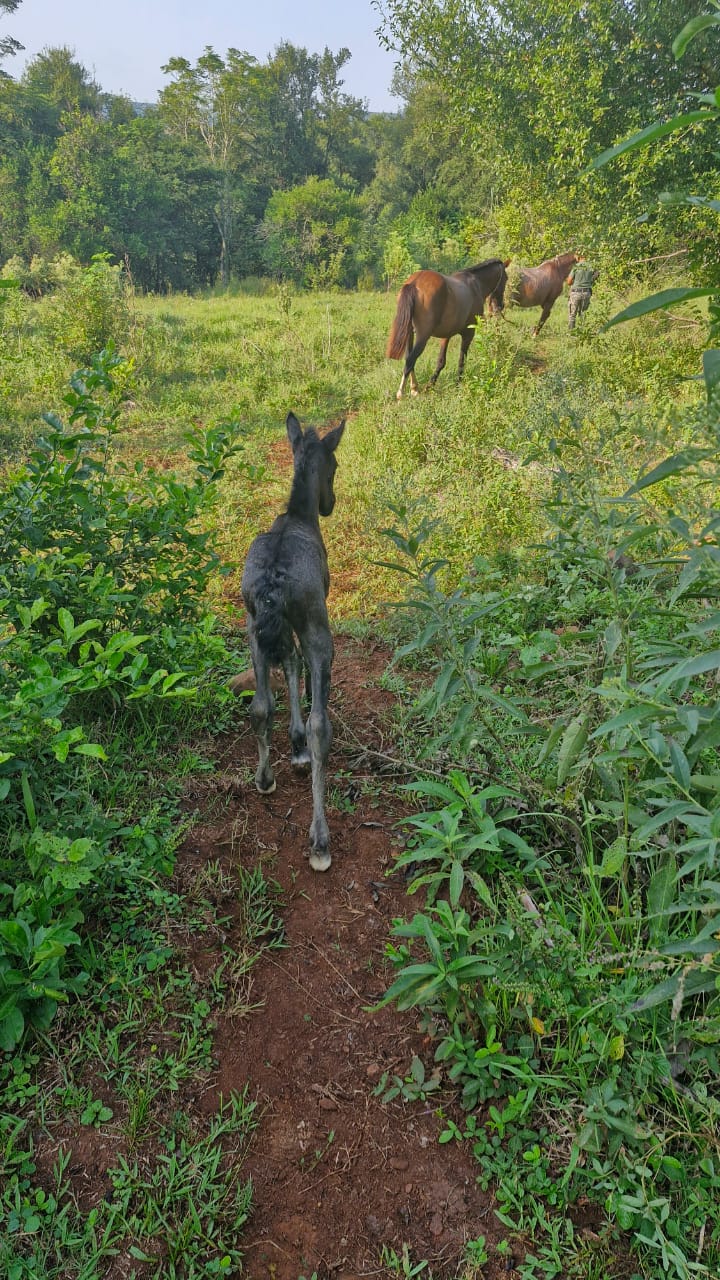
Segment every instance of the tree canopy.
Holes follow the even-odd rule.
[[[548,0],[540,12],[532,0],[384,0],[381,37],[400,57],[394,88],[400,106],[396,113],[370,113],[365,103],[344,91],[342,73],[351,55],[347,48],[312,52],[284,40],[264,62],[238,48],[221,55],[208,45],[195,61],[171,55],[163,69],[168,81],[153,105],[106,93],[68,47],[44,49],[17,80],[0,76],[0,263],[72,252],[83,262],[104,251],[128,262],[136,283],[145,289],[193,288],[248,275],[269,274],[307,284],[353,286],[359,279],[390,282],[420,265],[452,270],[493,251],[530,260],[576,245],[625,262],[687,246],[706,271],[716,258],[711,208],[661,200],[661,192],[690,190],[699,198],[714,198],[719,178],[713,135],[690,124],[661,138],[652,149],[623,152],[615,165],[590,173],[591,160],[648,122],[685,111],[714,86],[711,36],[702,31],[680,62],[672,55],[672,39],[695,11],[695,0]],[[20,0],[0,0],[0,15],[13,12]]]

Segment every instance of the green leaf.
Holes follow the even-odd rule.
[[[22,1012],[19,1008],[16,1008],[0,1020],[0,1049],[10,1052],[17,1045],[23,1034],[25,1024]]]
[[[672,455],[643,475],[629,488],[623,496],[623,500],[667,478],[681,473],[701,459],[706,456],[704,450],[689,448]]]
[[[720,16],[716,14],[703,14],[690,19],[675,38],[672,45],[672,51],[677,60],[681,58],[689,43],[701,32],[713,26],[720,25]]]
[[[666,191],[660,193],[658,198],[661,204],[668,206],[689,205],[694,207],[705,208],[709,209],[715,212],[720,212],[720,200],[685,193],[676,191],[672,192]]]
[[[425,1080],[425,1069],[421,1059],[415,1055],[414,1055],[411,1061],[411,1067],[410,1074],[415,1083],[422,1085]]]
[[[107,756],[104,750],[99,744],[89,743],[81,743],[73,749],[73,754],[78,754],[102,760],[107,760]]]
[[[33,950],[33,942],[32,935],[28,926],[24,920],[5,920],[0,922],[0,938],[4,941],[6,951],[27,959]]]
[[[602,328],[602,333],[616,325],[688,300],[711,296],[718,292],[718,286],[704,287],[678,287],[666,289],[635,302],[612,318]]]
[[[70,638],[74,629],[74,619],[70,613],[66,608],[60,608],[58,612],[58,621],[66,641],[67,642]]]
[[[642,846],[651,834],[665,825],[691,812],[688,802],[684,800],[677,800],[672,802],[639,826],[638,826],[633,834],[634,840],[638,846]]]
[[[438,964],[442,964],[442,949],[440,943],[433,930],[432,924],[430,920],[427,916],[422,915],[417,917],[420,929],[430,952],[433,957]]]
[[[658,692],[664,691],[677,682],[686,680],[690,677],[712,671],[717,671],[720,666],[720,649],[716,649],[676,663],[669,671],[666,671],[657,685]]]
[[[584,172],[588,173],[603,166],[620,155],[645,145],[691,124],[716,119],[716,112],[707,110],[695,110],[678,115],[665,122],[656,122],[645,127],[621,142],[609,148],[593,159]]]
[[[21,777],[21,786],[25,809],[31,831],[36,829],[37,823],[36,811],[30,786],[27,775],[24,771]]]
[[[673,739],[669,739],[669,749],[672,767],[673,776],[678,784],[684,791],[689,792],[691,785],[691,772],[689,763],[685,754],[677,743]]]
[[[571,720],[563,736],[558,755],[558,762],[557,783],[558,787],[563,786],[574,764],[580,755],[587,741],[588,735],[589,720],[586,713],[582,713]]]
[[[464,883],[465,875],[463,865],[458,859],[452,862],[449,885],[449,893],[451,905],[454,907],[458,906]]]
[[[667,932],[666,923],[662,917],[667,908],[673,902],[676,876],[676,867],[674,857],[668,856],[662,864],[653,874],[648,886],[647,897],[647,911],[649,919],[651,941],[655,946],[664,941]]]
[[[545,761],[555,748],[560,740],[566,725],[565,717],[560,717],[553,725],[543,746],[538,756],[537,763],[538,767]]]
[[[478,897],[490,910],[494,910],[494,903],[489,889],[486,882],[478,873],[469,868],[466,873],[467,878],[472,885]]]
[[[604,636],[604,645],[608,659],[612,659],[622,640],[622,628],[617,620],[613,619],[606,629]]]
[[[595,874],[602,878],[613,878],[619,875],[624,865],[627,855],[627,839],[623,836],[619,836],[605,849],[600,867],[595,869]]]
[[[720,349],[708,349],[703,352],[703,375],[705,383],[708,402],[720,386]],[[717,207],[720,209],[720,202]]]
[[[529,723],[526,713],[514,703],[508,699],[498,694],[492,689],[484,685],[477,685],[475,688],[475,694],[484,699],[492,705],[503,711],[512,719],[519,721],[524,724]]]
[[[716,972],[712,969],[697,969],[687,974],[676,974],[659,983],[629,1006],[629,1012],[641,1012],[673,999],[682,990],[684,997],[716,990]]]

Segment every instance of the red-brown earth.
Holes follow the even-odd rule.
[[[260,861],[282,888],[286,948],[266,954],[253,969],[252,1001],[262,1006],[241,1020],[220,1018],[215,1039],[218,1074],[202,1105],[214,1111],[220,1097],[249,1084],[262,1116],[244,1169],[254,1184],[252,1223],[245,1243],[247,1274],[254,1280],[295,1280],[316,1270],[319,1280],[390,1274],[379,1262],[383,1243],[400,1251],[406,1242],[414,1260],[429,1259],[435,1277],[456,1276],[465,1241],[483,1234],[491,1241],[499,1235],[490,1196],[477,1187],[478,1166],[464,1146],[437,1143],[442,1124],[435,1093],[426,1102],[382,1101],[373,1093],[384,1072],[406,1076],[413,1054],[420,1054],[432,1071],[432,1049],[417,1027],[417,1016],[372,1008],[393,979],[384,952],[393,918],[417,909],[400,876],[392,873],[401,805],[387,759],[391,696],[378,686],[389,656],[379,646],[338,638],[330,709],[336,730],[329,775],[329,820],[334,863],[327,874],[312,873],[306,860],[311,807],[309,779],[295,776],[288,761],[287,715],[279,714],[273,741],[277,791],[262,797],[251,783],[257,747],[246,723],[224,746],[218,766],[228,776],[251,779],[229,805],[221,823],[196,828],[180,855],[179,870],[218,857],[226,870]]]

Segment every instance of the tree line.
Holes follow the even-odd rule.
[[[548,0],[540,15],[533,0],[426,0],[384,0],[380,38],[398,53],[396,113],[371,113],[363,101],[344,92],[342,72],[351,55],[348,49],[315,53],[283,41],[264,62],[234,47],[221,56],[209,47],[194,62],[170,56],[157,102],[143,105],[103,91],[69,48],[47,48],[17,77],[0,75],[0,263],[41,291],[52,260],[66,253],[83,263],[104,252],[127,264],[138,287],[151,291],[190,290],[249,276],[272,276],[310,287],[351,287],[393,282],[420,265],[452,270],[492,251],[532,260],[572,246],[624,264],[685,247],[706,274],[716,272],[714,213],[661,200],[665,189],[714,196],[719,178],[713,139],[688,126],[649,151],[628,153],[612,170],[587,174],[591,158],[648,121],[648,110],[661,119],[695,101],[717,78],[702,36],[681,66],[672,56],[671,41],[697,4],[669,0]],[[12,12],[20,0],[0,0],[0,10]],[[2,38],[0,56],[13,52],[11,38]]]

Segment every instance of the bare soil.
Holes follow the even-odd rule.
[[[221,1096],[250,1084],[262,1117],[244,1169],[254,1184],[252,1223],[245,1243],[247,1274],[254,1280],[297,1280],[316,1271],[319,1280],[392,1274],[380,1264],[381,1245],[409,1245],[413,1260],[429,1259],[435,1277],[456,1276],[465,1240],[484,1234],[490,1243],[498,1234],[490,1196],[477,1187],[478,1168],[470,1152],[455,1143],[439,1146],[438,1094],[424,1101],[382,1103],[374,1091],[384,1072],[406,1076],[413,1053],[421,1056],[432,1071],[432,1049],[418,1029],[416,1016],[372,1008],[393,978],[383,953],[393,918],[416,910],[399,875],[391,875],[401,806],[387,763],[370,752],[385,752],[391,699],[378,685],[389,656],[379,646],[338,638],[330,708],[336,731],[329,775],[329,821],[334,864],[325,875],[312,872],[307,863],[307,837],[311,816],[310,781],[292,773],[287,752],[287,714],[279,711],[273,744],[277,789],[270,797],[258,794],[251,781],[256,755],[255,739],[244,720],[236,737],[224,744],[219,766],[227,776],[250,779],[229,805],[221,824],[196,829],[179,856],[178,872],[202,859],[219,859],[228,871],[238,860],[248,867],[259,858],[283,890],[286,949],[266,953],[255,968],[252,1000],[263,1006],[242,1019],[220,1019],[216,1035],[217,1077],[201,1104],[214,1111]]]

